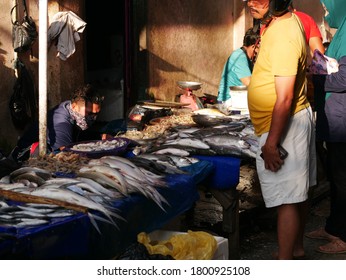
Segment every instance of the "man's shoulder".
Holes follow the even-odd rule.
[[[68,107],[71,102],[69,101],[64,101],[62,102],[51,109],[52,112],[66,111],[66,112],[68,111]]]
[[[65,101],[61,103],[52,108],[50,112],[54,122],[69,121],[70,117],[70,114],[68,108],[70,101]]]
[[[231,55],[230,57],[230,61],[234,61],[233,62],[240,59],[245,59],[246,61],[246,55],[244,51],[240,48],[239,48],[235,50],[234,50]]]
[[[295,14],[300,18],[302,19],[312,21],[310,20],[314,21],[314,20],[310,15],[300,11],[295,11],[294,14]]]
[[[231,53],[230,58],[233,58],[238,57],[243,54],[244,54],[243,50],[241,48],[237,48],[239,49],[236,49]]]

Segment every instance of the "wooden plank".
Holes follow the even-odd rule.
[[[15,201],[27,203],[32,203],[49,204],[58,205],[63,207],[69,209],[79,212],[85,213],[89,212],[87,207],[77,205],[63,201],[58,200],[54,199],[46,198],[41,197],[27,194],[19,193],[7,190],[4,190],[0,189],[0,196],[2,196],[7,199],[9,199]]]

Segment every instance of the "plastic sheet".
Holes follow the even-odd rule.
[[[143,232],[139,233],[137,238],[139,242],[145,245],[149,253],[152,254],[170,255],[177,260],[211,260],[217,248],[217,242],[215,238],[210,234],[206,232],[200,231],[190,231],[190,230],[183,234],[178,234],[172,235],[168,240],[156,241],[154,245],[151,240],[149,235]]]

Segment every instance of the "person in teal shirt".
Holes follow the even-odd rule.
[[[319,94],[321,103],[317,109],[316,126],[316,136],[319,141],[324,141],[327,149],[327,171],[330,188],[330,210],[324,226],[305,235],[310,238],[327,240],[326,244],[318,246],[317,251],[327,254],[346,254],[346,159],[346,94],[346,9],[345,0],[320,0],[325,11],[325,20],[328,24],[330,28],[337,29],[326,51],[326,56],[338,60],[338,71],[333,73],[322,75],[315,75],[320,86],[315,94]]]
[[[230,86],[239,86],[243,85],[248,86],[253,66],[253,62],[257,52],[258,44],[260,36],[250,27],[245,34],[242,47],[233,51],[227,60],[224,66],[219,87],[217,101],[225,101],[231,98],[230,93]]]

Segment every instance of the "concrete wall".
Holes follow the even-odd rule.
[[[11,22],[10,11],[15,1],[9,0],[0,0],[0,19],[0,81],[0,118],[1,122],[0,137],[0,148],[7,150],[14,146],[18,137],[22,132],[15,129],[11,121],[8,105],[15,80],[15,73],[13,67],[16,55],[13,50],[12,43],[12,26]],[[75,54],[65,61],[62,61],[56,57],[56,49],[54,45],[49,48],[48,55],[48,108],[54,106],[63,100],[68,99],[73,89],[78,85],[84,81],[84,74],[83,55],[83,33],[81,41],[77,42]],[[72,11],[79,15],[83,12],[84,0],[69,1],[65,0],[48,1],[48,24],[51,17],[58,11]],[[34,81],[36,88],[38,88],[38,39],[32,49],[32,57],[29,51],[25,53],[18,54],[18,58],[25,64],[31,75]],[[33,18],[38,28],[39,0],[26,0],[29,15]],[[19,18],[21,18],[23,12],[22,5],[22,0],[18,0],[20,7],[18,11]]]
[[[218,87],[223,66],[231,52],[242,45],[242,41],[245,31],[252,26],[253,21],[247,10],[245,2],[238,0],[174,0],[147,0],[147,25],[143,27],[140,42],[140,50],[148,53],[148,82],[147,93],[156,99],[174,101],[176,95],[181,93],[175,82],[182,80],[194,81],[203,83],[202,88],[194,93],[200,96],[206,93],[217,95]],[[330,39],[330,33],[326,28],[323,21],[324,12],[319,0],[307,0],[301,1],[295,0],[294,4],[296,8],[311,15],[317,22],[326,41]]]
[[[219,81],[224,63],[234,48],[234,45],[240,47],[245,30],[252,25],[252,18],[245,19],[243,2],[239,1],[221,0],[212,1],[206,0],[178,0],[174,1],[168,0],[148,0],[148,21],[146,37],[146,46],[141,46],[142,49],[146,49],[148,53],[149,85],[148,92],[157,99],[173,101],[176,94],[180,92],[175,82],[182,80],[194,81],[203,83],[201,90],[196,91],[197,96],[206,92],[216,94]]]
[[[239,0],[131,0],[134,8],[132,23],[138,23],[131,26],[134,32],[132,50],[134,67],[132,68],[134,79],[132,83],[131,102],[135,104],[139,91],[144,91],[157,99],[173,101],[176,95],[181,92],[175,83],[180,80],[189,80],[203,83],[202,88],[196,92],[197,96],[205,93],[216,94],[223,66],[227,58],[234,49],[241,46],[243,36],[248,27],[252,27],[252,18],[248,13],[244,2]],[[1,122],[0,137],[0,149],[15,145],[18,136],[22,133],[14,128],[10,119],[8,105],[15,79],[13,67],[14,55],[11,39],[11,27],[10,12],[13,0],[0,0],[0,95],[0,118]],[[68,98],[75,87],[84,82],[85,74],[85,50],[86,31],[81,36],[81,41],[77,42],[75,54],[66,61],[62,61],[56,57],[56,50],[54,45],[48,50],[48,103],[49,108]],[[57,11],[72,11],[83,18],[85,0],[48,0],[48,15],[50,19]],[[323,10],[318,0],[306,0],[302,1],[294,0],[297,9],[311,14],[318,23],[327,41],[333,32],[326,31],[323,22]],[[31,73],[37,88],[38,86],[38,41],[33,45],[33,57],[29,52],[19,55]],[[39,0],[27,0],[28,10],[38,26],[38,6]]]

